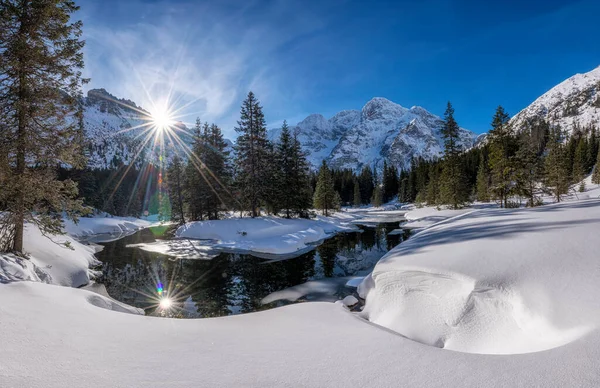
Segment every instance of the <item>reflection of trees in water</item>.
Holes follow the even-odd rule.
[[[239,280],[233,290],[236,290],[235,296],[240,302],[241,312],[247,312],[260,310],[267,308],[261,304],[261,300],[266,296],[273,292],[281,290],[307,281],[314,274],[315,252],[311,251],[299,257],[291,259],[276,261],[267,261],[248,255],[238,255],[239,259],[236,262],[235,272]]]
[[[105,249],[96,256],[103,262],[104,275],[102,280],[111,296],[128,304],[147,309],[147,313],[153,312],[149,307],[157,302],[143,293],[157,298],[155,286],[158,281],[178,295],[179,307],[190,297],[199,315],[203,317],[222,316],[237,312],[250,312],[272,307],[261,305],[261,300],[270,293],[303,283],[309,280],[340,275],[350,275],[373,266],[384,253],[408,237],[408,230],[404,235],[388,236],[389,232],[398,227],[398,223],[381,225],[376,228],[365,228],[363,233],[344,233],[325,241],[313,251],[296,258],[277,261],[269,261],[248,255],[224,253],[211,260],[169,260],[167,256],[134,248],[126,248],[126,245],[154,241],[154,237],[148,229],[120,240],[105,244]]]

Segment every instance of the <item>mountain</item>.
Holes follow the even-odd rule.
[[[538,98],[531,104],[512,118],[511,122],[516,128],[520,128],[524,123],[536,117],[542,118],[569,131],[578,126],[583,128],[600,123],[600,66],[589,72],[572,76],[551,89]]]
[[[325,159],[332,168],[344,168],[359,169],[366,165],[382,168],[384,159],[402,169],[409,169],[411,157],[419,156],[429,159],[441,156],[443,152],[443,142],[441,131],[443,123],[442,119],[421,107],[415,106],[409,109],[381,97],[371,99],[361,110],[345,110],[328,119],[319,114],[310,115],[291,129],[296,130],[312,165],[316,167]],[[472,147],[476,139],[476,134],[461,128],[460,143],[465,148]],[[271,130],[270,135],[271,139],[277,139],[280,130]]]
[[[146,135],[143,131],[148,130],[148,126],[139,127],[148,123],[150,113],[129,100],[119,99],[109,93],[104,89],[91,89],[83,100],[84,112],[83,116],[86,145],[86,153],[88,157],[88,168],[104,168],[115,167],[122,163],[128,165],[133,162],[138,166],[144,161],[156,164],[159,160],[161,151],[159,147],[154,147],[153,138],[147,144],[143,145]],[[186,144],[192,141],[190,137],[178,130],[178,134]],[[167,140],[165,154],[171,154],[175,147]],[[186,129],[183,124],[179,124],[182,129]]]

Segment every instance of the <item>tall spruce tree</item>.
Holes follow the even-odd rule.
[[[314,197],[314,207],[321,210],[325,216],[328,216],[330,211],[338,209],[340,205],[340,197],[338,192],[334,188],[334,184],[330,170],[325,161],[323,161],[319,171]]]
[[[398,173],[396,167],[392,165],[388,165],[386,161],[384,161],[383,174],[383,201],[388,202],[398,195]]]
[[[278,203],[278,208],[282,210],[285,214],[286,218],[290,218],[294,214],[302,214],[307,210],[310,205],[309,187],[308,180],[308,164],[300,143],[296,135],[292,135],[286,121],[284,121],[279,140],[276,146],[276,195]]]
[[[489,194],[489,190],[490,176],[487,162],[483,153],[480,153],[480,161],[477,173],[476,182],[476,196],[478,201],[483,202],[489,202],[490,198]]]
[[[564,143],[564,134],[561,128],[558,126],[551,129],[550,138],[548,144],[548,152],[544,162],[545,174],[545,183],[546,187],[553,195],[558,203],[561,201],[562,196],[568,193],[569,185],[570,181],[568,163],[569,165],[568,152]]]
[[[454,118],[454,110],[450,102],[448,102],[444,117],[444,123],[441,131],[444,139],[445,151],[443,162],[443,168],[440,176],[439,189],[439,201],[443,204],[450,205],[453,209],[457,209],[463,205],[468,199],[469,192],[467,186],[465,173],[459,159],[459,155],[461,151],[459,144],[459,127]]]
[[[182,224],[185,224],[184,197],[183,191],[184,181],[184,168],[181,159],[178,155],[175,155],[172,160],[167,172],[167,183],[169,191],[169,196],[172,206],[172,217]]]
[[[62,234],[62,220],[60,213],[65,212],[68,217],[76,218],[77,212],[83,210],[82,202],[74,199],[77,194],[77,185],[71,180],[57,181],[56,165],[80,167],[84,164],[84,157],[80,149],[83,136],[82,119],[81,94],[84,42],[81,38],[82,21],[71,21],[78,8],[73,1],[63,0],[6,0],[0,2],[0,120],[2,144],[3,171],[0,175],[0,203],[4,204],[5,211],[0,218],[0,249],[23,253],[24,223],[31,222],[36,223],[44,234]]]
[[[489,144],[490,150],[488,163],[491,175],[491,184],[490,191],[500,203],[501,207],[506,207],[508,203],[508,199],[511,194],[514,175],[513,157],[515,149],[514,144],[514,136],[509,121],[510,117],[505,111],[503,107],[499,106],[494,115],[492,123],[492,128],[489,135]]]
[[[600,184],[600,150],[597,152],[596,163],[593,169],[592,182],[592,183],[596,184]]]
[[[209,219],[219,219],[221,211],[227,210],[227,207],[231,205],[232,197],[231,199],[230,188],[231,173],[228,160],[229,156],[227,149],[227,144],[224,139],[220,127],[212,123],[206,130],[205,139],[204,166],[205,172],[203,175],[205,182],[206,212]]]
[[[271,171],[268,164],[270,147],[267,137],[266,124],[261,105],[253,93],[249,92],[247,97],[242,104],[238,125],[235,129],[239,134],[235,147],[236,151],[236,173],[235,180],[240,199],[245,209],[249,211],[252,217],[260,216],[260,208],[267,200],[267,184],[272,178],[268,175]]]
[[[362,203],[360,189],[358,179],[355,179],[354,181],[353,196],[353,206],[356,207],[360,207],[360,206]]]
[[[185,170],[184,197],[190,220],[195,221],[204,219],[206,208],[207,188],[208,190],[206,175],[204,165],[206,158],[206,150],[207,134],[203,130],[203,125],[198,117],[195,125],[191,152]]]
[[[361,199],[363,204],[369,204],[373,193],[374,187],[374,178],[373,171],[369,165],[363,167],[358,178],[361,192]]]
[[[516,190],[517,194],[527,199],[527,206],[533,207],[538,204],[536,196],[537,185],[541,178],[542,168],[541,160],[538,154],[538,149],[535,137],[526,129],[520,133],[518,150],[515,156],[516,175],[515,173]]]

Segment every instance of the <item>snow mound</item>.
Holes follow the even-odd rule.
[[[376,324],[386,327],[420,343],[451,350],[482,354],[518,354],[538,352],[562,346],[575,341],[600,327],[600,294],[597,231],[600,226],[600,200],[590,200],[546,206],[534,209],[482,209],[458,216],[432,226],[400,245],[383,257],[358,288],[359,295],[367,300],[362,317]]]
[[[144,315],[144,311],[141,309],[133,307],[117,301],[111,298],[108,298],[97,294],[87,295],[86,300],[93,306],[105,309],[123,313],[133,314],[140,315]]]
[[[550,322],[549,318],[529,307],[520,295],[514,290],[479,285],[474,280],[463,278],[459,275],[448,275],[416,270],[408,270],[385,274],[377,278],[377,286],[382,290],[374,303],[369,298],[369,315],[372,322],[389,328],[419,342],[441,348],[469,353],[490,354],[514,354],[535,352],[558,347],[578,339],[588,332],[589,328],[584,326],[562,329],[555,326]]]
[[[346,231],[355,231],[359,229],[340,219],[329,217],[312,220],[306,219],[286,219],[275,217],[261,217],[257,218],[230,219],[211,221],[201,221],[188,223],[178,228],[176,232],[176,237],[183,238],[215,241],[213,248],[273,254],[288,254],[307,249],[310,245],[332,236],[339,232]]]

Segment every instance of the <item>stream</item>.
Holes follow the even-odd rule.
[[[144,229],[126,237],[99,244],[105,248],[95,255],[103,263],[101,268],[102,274],[98,282],[104,284],[110,296],[127,304],[144,309],[147,315],[158,315],[183,318],[216,317],[263,310],[297,302],[310,301],[334,301],[355,293],[357,288],[346,286],[346,282],[354,276],[363,276],[369,273],[380,258],[391,249],[409,237],[410,231],[395,235],[387,234],[400,226],[398,221],[370,226],[360,226],[361,232],[340,233],[324,241],[313,250],[297,257],[284,259],[267,259],[240,253],[222,253],[210,260],[202,259],[179,259],[162,254],[143,250],[129,245],[154,242],[158,239],[167,239],[169,228],[161,227]],[[172,303],[168,309],[159,308],[159,301],[167,295]]]

